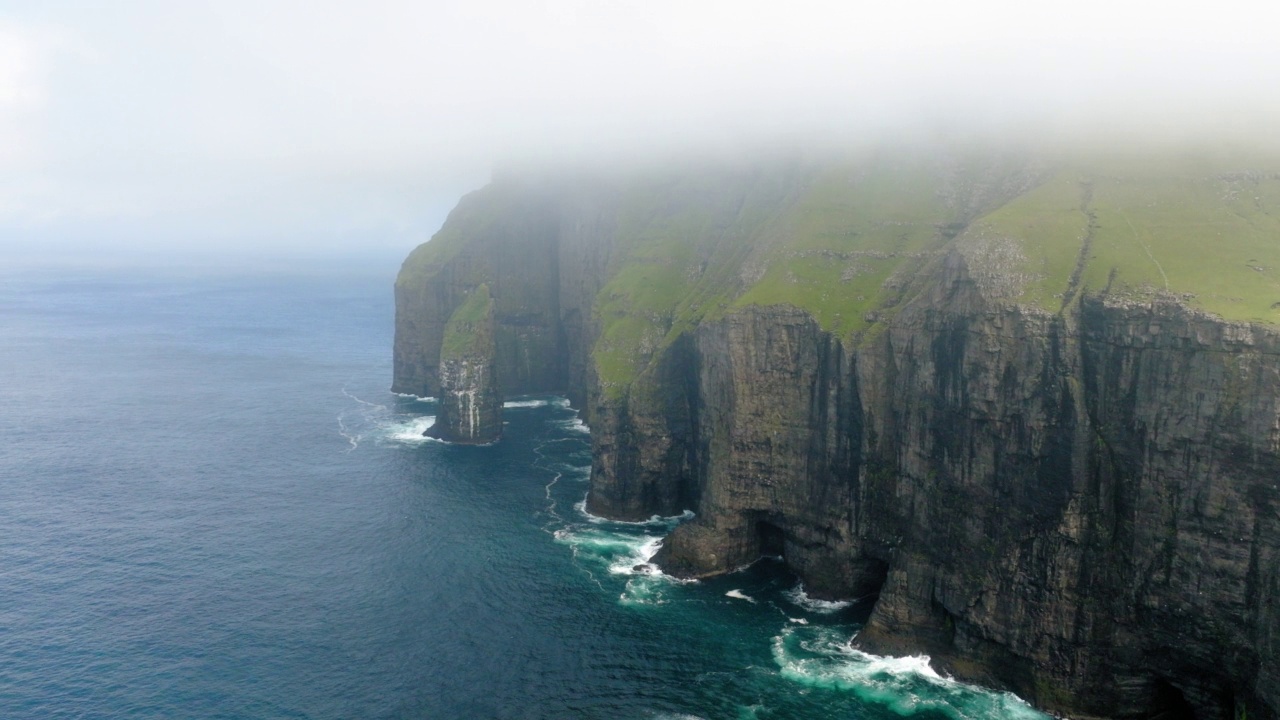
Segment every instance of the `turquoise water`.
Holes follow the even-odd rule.
[[[628,525],[591,517],[582,510],[590,461],[588,430],[562,398],[521,398],[508,403],[506,436],[492,447],[456,447],[420,437],[434,412],[433,402],[389,394],[393,267],[346,265],[267,272],[179,268],[147,270],[0,269],[0,519],[0,718],[1043,718],[1013,696],[961,685],[932,672],[924,658],[877,658],[848,648],[869,607],[813,602],[785,570],[769,560],[729,577],[695,583],[677,582],[642,566],[680,517]]]

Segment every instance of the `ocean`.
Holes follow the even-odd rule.
[[[562,397],[513,398],[507,405],[505,436],[490,447],[459,447],[421,437],[435,412],[432,400],[390,394],[394,262],[316,262],[242,268],[176,263],[140,267],[25,263],[0,268],[0,718],[637,718],[912,718],[944,720],[1045,717],[1011,695],[960,684],[933,671],[925,658],[883,658],[858,653],[847,644],[869,612],[868,605],[815,602],[786,570],[770,560],[728,577],[687,583],[637,569],[682,516],[629,525],[592,517],[582,509],[590,466],[589,430]]]

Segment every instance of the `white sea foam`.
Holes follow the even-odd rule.
[[[589,574],[593,567],[603,569],[608,575],[626,578],[624,588],[619,597],[619,602],[628,605],[659,605],[667,602],[666,595],[673,585],[691,582],[666,575],[651,561],[662,545],[663,536],[605,529],[600,527],[587,525],[564,528],[553,532],[555,540],[572,548],[575,558],[582,562]]]
[[[662,575],[661,571],[650,562],[663,544],[663,537],[642,537],[631,553],[618,559],[608,567],[611,574],[656,576]]]
[[[852,692],[862,699],[879,704],[902,716],[910,716],[923,711],[933,711],[957,720],[1048,720],[1048,716],[1038,712],[1015,695],[985,690],[941,675],[933,669],[927,656],[893,657],[876,656],[851,647],[846,632],[836,628],[793,624],[785,627],[773,640],[773,656],[783,677],[805,686]]]
[[[349,428],[345,420],[345,412],[340,414],[336,417],[339,429],[339,434],[348,442],[349,446],[346,452],[349,453],[358,448],[362,436]]]
[[[419,402],[433,403],[437,401],[436,397],[424,396],[420,396],[412,394],[400,393],[392,393],[399,397]]]
[[[629,606],[650,606],[663,605],[667,603],[666,592],[669,586],[658,580],[646,577],[635,577],[627,580],[623,591],[619,594],[618,599],[619,604]]]
[[[380,411],[385,411],[387,406],[377,403],[367,401],[353,394],[343,387],[340,392],[349,399],[354,401],[359,404]]]
[[[584,483],[590,479],[590,466],[583,466],[566,463],[555,463],[540,467],[547,470],[556,473],[555,482],[563,480]],[[581,503],[574,503],[575,508]]]
[[[802,583],[798,583],[794,588],[785,592],[784,596],[792,603],[806,610],[816,613],[829,614],[838,612],[853,605],[853,601],[828,601],[809,597],[805,592]]]
[[[504,409],[514,409],[547,407],[568,408],[570,403],[567,398],[559,397],[533,397],[525,396],[506,401],[502,404]]]
[[[614,525],[640,527],[665,527],[670,528],[682,522],[693,519],[696,515],[693,511],[687,510],[676,516],[666,516],[652,515],[649,519],[640,521],[628,521],[614,520],[592,514],[586,508],[586,496],[582,500],[574,504],[575,510],[590,523],[598,525]]]
[[[590,430],[586,423],[576,417],[559,422],[561,428],[574,433],[589,435]]]
[[[725,593],[726,597],[743,600],[753,604],[757,602],[755,599],[745,594],[739,589],[732,589]]]
[[[430,442],[443,442],[438,439],[427,437],[423,434],[435,421],[435,416],[420,416],[390,423],[383,429],[382,436],[385,440],[405,444],[415,445]]]
[[[636,570],[637,566],[645,566],[661,546],[663,538],[659,536],[642,535],[620,532],[613,532],[592,527],[571,527],[558,530],[553,535],[556,540],[571,545],[576,551],[588,554],[589,559],[605,566],[611,574],[653,574],[645,569]]]
[[[667,517],[653,516],[649,520],[636,522],[615,521],[593,515],[586,510],[586,496],[573,507],[588,523],[555,532],[556,539],[573,546],[575,556],[606,567],[609,574],[627,577],[625,588],[618,598],[620,603],[630,605],[656,605],[666,603],[666,594],[672,585],[694,582],[666,575],[651,560],[661,547],[666,534],[682,521],[694,517],[690,510],[678,516]],[[589,468],[578,468],[587,473]]]
[[[503,409],[514,409],[533,408],[546,407],[552,402],[544,399],[537,400],[521,400],[507,401],[503,403]]]

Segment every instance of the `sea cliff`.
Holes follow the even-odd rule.
[[[1274,157],[1076,155],[933,148],[699,166],[680,170],[508,177],[464,198],[437,236],[410,254],[396,283],[395,391],[442,397],[563,391],[592,427],[593,463],[588,509],[619,520],[696,512],[670,535],[654,561],[673,574],[696,577],[733,571],[765,554],[780,555],[813,595],[831,598],[879,596],[856,645],[881,653],[928,652],[947,672],[1014,691],[1045,710],[1078,718],[1280,718],[1280,177]],[[457,374],[457,317],[484,292],[484,332],[461,353],[491,385],[473,388]]]

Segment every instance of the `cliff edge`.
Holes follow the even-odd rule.
[[[1015,691],[1046,711],[1082,718],[1280,719],[1280,159],[1260,154],[1038,154],[981,148],[899,149],[658,171],[505,178],[463,199],[438,235],[408,257],[396,283],[395,390],[460,402],[459,357],[483,368],[489,407],[504,394],[564,392],[592,427],[593,464],[588,506],[593,513],[628,520],[696,511],[666,539],[656,560],[670,573],[693,577],[729,572],[765,554],[779,555],[817,597],[879,597],[856,643],[875,652],[927,652],[951,674]],[[483,329],[460,355],[450,330],[481,294],[488,299]]]

